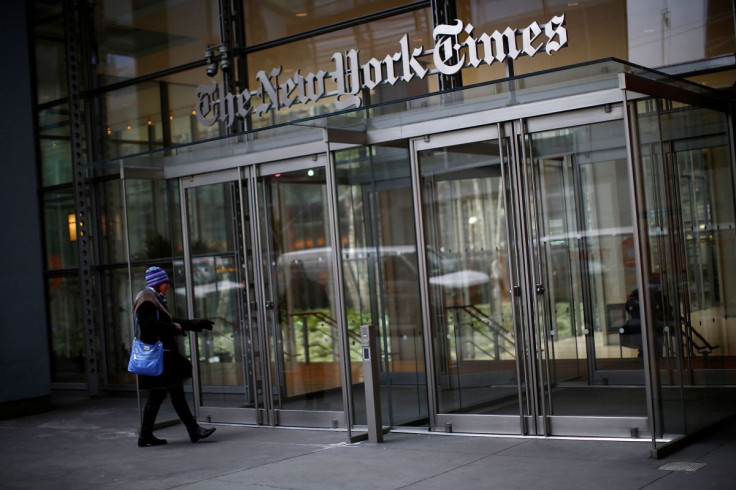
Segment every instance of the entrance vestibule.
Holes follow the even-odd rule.
[[[378,333],[382,420],[395,428],[470,433],[648,438],[656,449],[717,419],[706,402],[717,398],[731,400],[733,350],[726,332],[736,326],[736,286],[729,272],[735,265],[733,138],[727,115],[697,89],[678,88],[620,63],[605,62],[301,122],[273,139],[290,145],[268,144],[269,137],[236,136],[229,146],[247,151],[164,168],[163,177],[179,181],[186,285],[181,290],[191,315],[213,318],[215,330],[192,340],[198,416],[211,421],[282,426],[354,428],[365,424],[359,326],[373,323]]]

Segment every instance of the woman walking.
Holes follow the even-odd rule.
[[[161,340],[164,347],[164,370],[160,376],[138,375],[138,390],[148,392],[148,398],[144,410],[138,442],[139,447],[156,446],[166,444],[167,440],[156,438],[153,434],[154,423],[160,407],[168,393],[175,411],[187,429],[190,439],[194,443],[208,437],[214,432],[215,428],[204,429],[198,425],[186,401],[183,384],[192,374],[192,366],[189,360],[179,352],[177,337],[184,334],[183,324],[189,326],[193,330],[211,329],[212,322],[208,320],[188,320],[178,321],[173,318],[167,306],[166,294],[170,287],[169,277],[163,269],[154,266],[147,269],[145,277],[147,287],[138,293],[134,301],[133,310],[139,329],[139,337],[141,341],[151,344]]]

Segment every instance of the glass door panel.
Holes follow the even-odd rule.
[[[728,147],[728,118],[724,113],[659,98],[640,100],[631,106],[637,127],[640,184],[637,190],[644,208],[638,215],[640,232],[643,236],[644,294],[640,295],[642,318],[649,341],[654,377],[655,428],[658,447],[683,435],[692,433],[731,414],[734,396],[733,347],[728,334],[736,324],[736,281],[732,272],[736,263],[736,228],[734,224],[733,160]]]
[[[519,433],[521,408],[517,363],[517,336],[514,327],[509,275],[509,252],[506,223],[507,219],[502,149],[498,139],[489,139],[458,144],[458,136],[443,139],[438,138],[429,145],[417,142],[417,160],[420,185],[430,318],[433,346],[435,390],[439,425],[451,425],[439,429]],[[481,423],[478,415],[487,416]]]
[[[215,417],[219,421],[255,421],[258,390],[258,370],[254,368],[254,360],[258,358],[258,341],[244,305],[249,303],[248,298],[252,291],[243,286],[249,284],[246,275],[249,252],[243,231],[240,182],[230,180],[217,182],[217,176],[208,176],[181,181],[184,195],[186,261],[188,298],[191,298],[190,315],[195,318],[209,318],[215,323],[212,330],[195,334],[196,378],[199,384],[198,403],[202,417],[220,409],[233,408],[254,410],[249,415],[241,411],[236,415]]]
[[[297,169],[258,177],[257,199],[264,302],[265,325],[269,352],[269,379],[271,387],[269,403],[273,425],[318,426],[336,426],[344,424],[344,410],[340,336],[334,306],[333,251],[329,221],[326,175],[323,163]]]
[[[405,147],[388,147],[372,146],[335,152],[339,221],[346,313],[349,336],[349,351],[352,376],[352,392],[356,425],[366,425],[364,378],[359,326],[370,324],[377,327],[380,367],[379,383],[381,392],[382,423],[393,426],[426,426],[428,421],[426,375],[424,367],[424,343],[422,323],[413,199],[411,184],[411,156],[408,143]]]
[[[633,229],[624,128],[621,119],[608,122],[535,132],[525,135],[526,150],[529,156],[527,185],[534,204],[530,217],[534,248],[530,250],[534,268],[536,319],[542,354],[539,366],[544,375],[545,415],[628,417],[647,417],[641,349],[641,329],[634,314],[627,313],[627,301],[636,291],[636,272],[633,253]]]

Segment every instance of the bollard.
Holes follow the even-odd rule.
[[[365,393],[365,400],[367,416],[368,440],[373,443],[383,442],[383,431],[381,413],[380,393],[379,389],[377,345],[376,341],[375,328],[373,325],[363,325],[361,328],[361,341],[363,357],[363,366]]]

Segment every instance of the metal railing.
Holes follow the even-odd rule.
[[[310,318],[315,318],[318,324],[321,322],[329,328],[322,332],[330,337],[332,347],[337,345],[338,339],[338,325],[336,320],[322,311],[315,310],[301,311],[289,314],[290,321],[289,324],[295,327],[294,318],[301,318],[302,322],[302,333],[304,349],[305,363],[311,362],[310,355],[310,349],[314,347],[322,347],[322,343],[310,341],[310,335],[309,330]],[[348,330],[348,339],[354,342],[349,342],[349,349],[358,356],[362,356],[360,345],[360,337],[358,333]],[[298,353],[284,353],[290,357],[296,358]]]
[[[485,348],[476,343],[472,338],[468,339],[461,335],[457,336],[463,344],[471,346],[479,350],[494,360],[500,360],[502,354],[508,354],[515,358],[515,339],[512,331],[506,330],[502,324],[478,308],[476,305],[465,305],[447,306],[446,309],[451,310],[454,317],[454,324],[459,327],[464,325],[470,327],[474,337],[477,334],[486,339],[493,345],[493,352],[490,352]],[[464,314],[471,318],[469,322],[463,322],[460,318],[460,314]],[[482,324],[482,326],[476,325],[478,323]]]

